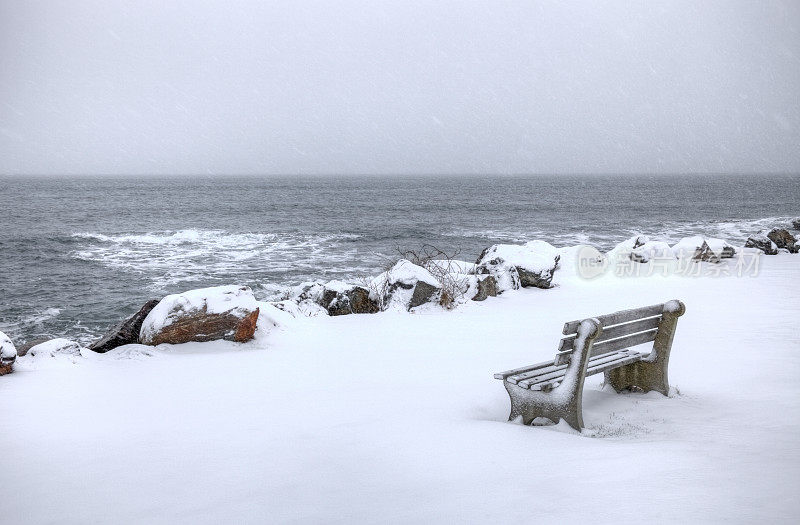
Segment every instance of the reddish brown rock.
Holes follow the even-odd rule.
[[[246,342],[253,338],[257,323],[260,308],[256,308],[253,312],[243,317],[231,313],[215,314],[210,314],[205,310],[184,316],[162,329],[145,344],[156,345],[164,343],[175,344],[180,344],[188,342],[206,342],[220,339],[238,342]]]
[[[139,342],[146,345],[175,344],[221,340],[244,342],[253,338],[260,310],[251,289],[245,286],[223,286],[185,291],[165,297],[154,307],[143,321],[139,336]]]

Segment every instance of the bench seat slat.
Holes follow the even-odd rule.
[[[494,378],[502,380],[510,376],[511,376],[554,365],[553,364],[553,361],[549,361],[523,367],[494,374]]]
[[[625,323],[603,328],[601,335],[594,341],[594,345],[604,341],[659,327],[661,316],[657,316],[632,322]],[[576,335],[572,335],[561,339],[558,351],[572,350]]]
[[[544,373],[533,375],[533,372],[525,375],[528,377],[520,376],[517,379],[516,384],[523,388],[530,388],[534,385],[562,378],[564,376],[567,366],[565,363],[564,365],[554,366],[552,370],[548,370]],[[590,359],[588,364],[587,369],[601,365],[634,355],[638,361],[640,354],[633,351],[623,350],[618,352],[594,357]]]
[[[634,309],[619,311],[614,313],[596,317],[603,327],[619,324],[657,315],[663,313],[664,303]],[[579,326],[582,320],[576,320],[565,323],[562,333],[568,335],[576,333]]]
[[[613,359],[587,368],[586,376],[594,375],[611,369],[620,367],[638,361],[642,358],[642,354],[631,351]],[[536,384],[533,389],[538,389],[545,390],[554,388],[563,378],[563,373],[562,376],[543,383]]]

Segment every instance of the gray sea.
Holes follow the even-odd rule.
[[[790,219],[800,216],[800,177],[787,175],[755,176],[562,176],[232,177],[0,177],[0,328],[19,343],[42,337],[63,336],[87,343],[151,298],[193,288],[232,283],[250,285],[261,299],[275,298],[290,286],[307,280],[358,279],[378,273],[399,249],[415,249],[426,243],[470,261],[492,243],[542,239],[559,246],[586,242],[604,251],[637,232],[669,241],[696,234],[725,238],[740,246],[748,235],[763,228],[788,225]]]

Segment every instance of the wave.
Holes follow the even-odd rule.
[[[95,232],[74,233],[71,237],[83,241],[70,255],[75,259],[96,263],[112,269],[141,274],[151,279],[150,289],[160,291],[180,283],[214,278],[240,280],[242,276],[263,277],[267,275],[293,281],[303,280],[298,275],[313,273],[325,273],[326,269],[334,269],[337,275],[372,269],[373,265],[364,262],[370,258],[361,255],[349,244],[362,236],[350,233],[267,233],[229,232],[222,230],[188,230],[159,231],[140,234],[126,233],[112,235]]]
[[[753,219],[735,219],[720,221],[674,221],[666,222],[657,228],[621,228],[610,225],[606,228],[599,227],[593,230],[583,229],[561,225],[559,233],[542,229],[453,229],[447,232],[447,236],[480,239],[484,239],[488,242],[521,243],[537,239],[545,240],[557,246],[571,246],[581,244],[592,245],[604,250],[609,250],[619,243],[635,235],[644,234],[655,240],[661,240],[672,244],[685,237],[696,235],[724,239],[734,244],[743,244],[749,236],[762,230],[777,227],[784,227],[790,229],[793,217],[781,216]]]

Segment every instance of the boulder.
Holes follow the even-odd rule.
[[[611,263],[618,263],[630,259],[633,251],[638,249],[650,242],[650,238],[645,235],[636,235],[621,242],[605,254],[606,259]]]
[[[745,246],[747,248],[755,248],[760,250],[767,255],[777,255],[778,251],[778,247],[763,231],[748,237]]]
[[[128,344],[134,344],[139,343],[139,336],[143,322],[152,309],[159,303],[159,300],[155,299],[149,301],[137,312],[132,316],[122,321],[113,327],[100,339],[89,346],[89,349],[99,353],[104,353],[114,348]]]
[[[694,260],[718,263],[722,259],[735,257],[736,252],[736,248],[723,239],[712,238],[708,238],[701,236],[690,236],[682,239],[671,248],[673,255],[678,258],[685,259],[690,258]]]
[[[46,358],[52,358],[60,356],[76,357],[80,357],[83,347],[76,342],[63,338],[55,338],[33,346],[26,352],[26,357],[39,359]]]
[[[4,333],[0,331],[0,376],[13,372],[13,365],[17,357],[17,351],[11,339]]]
[[[654,259],[674,259],[675,257],[670,246],[666,242],[660,241],[646,241],[635,246],[629,254],[630,260],[640,263],[647,263]]]
[[[516,267],[506,262],[503,258],[498,257],[491,259],[483,259],[481,263],[476,266],[475,271],[477,276],[485,275],[493,277],[495,281],[495,289],[497,296],[508,290],[515,290],[521,288],[519,274]]]
[[[694,260],[707,262],[718,263],[723,259],[735,257],[736,252],[736,248],[722,239],[710,238],[706,238],[703,242],[697,249],[692,258]]]
[[[21,357],[25,356],[31,348],[42,343],[52,340],[48,338],[36,338],[25,343],[17,347],[17,356]]]
[[[480,269],[487,263],[495,266],[505,263],[512,265],[516,269],[519,279],[519,286],[524,287],[534,287],[546,289],[551,288],[553,275],[559,266],[560,255],[557,248],[543,241],[531,241],[523,245],[498,244],[485,249],[481,254],[476,262],[476,272],[483,273]]]
[[[245,286],[220,286],[189,291],[164,297],[149,313],[143,321],[139,337],[140,343],[148,345],[156,345],[164,343],[179,344],[192,341],[203,342],[221,339],[238,342],[246,342],[253,338],[260,310],[251,289]]]
[[[320,298],[320,305],[332,316],[352,314],[375,313],[379,311],[379,307],[377,302],[370,298],[370,292],[366,288],[354,285],[347,284],[340,281],[333,280],[324,285]]]
[[[474,301],[482,301],[489,297],[494,297],[498,295],[497,281],[493,275],[484,275],[482,276],[477,276],[477,282],[475,295],[470,299]]]
[[[305,282],[298,285],[293,288],[286,297],[289,301],[295,302],[296,306],[296,313],[307,317],[311,317],[328,314],[327,310],[321,306],[323,296],[325,289],[324,283],[317,281]],[[295,309],[287,303],[285,308],[287,311]],[[278,308],[285,309],[279,305]]]
[[[797,253],[800,249],[800,245],[797,244],[797,239],[790,233],[787,230],[775,228],[770,231],[766,236],[780,249],[785,249],[792,253]]]
[[[369,298],[385,310],[391,306],[398,306],[408,310],[437,299],[442,286],[428,270],[405,259],[400,259],[392,268],[376,277],[370,284],[371,291]]]

